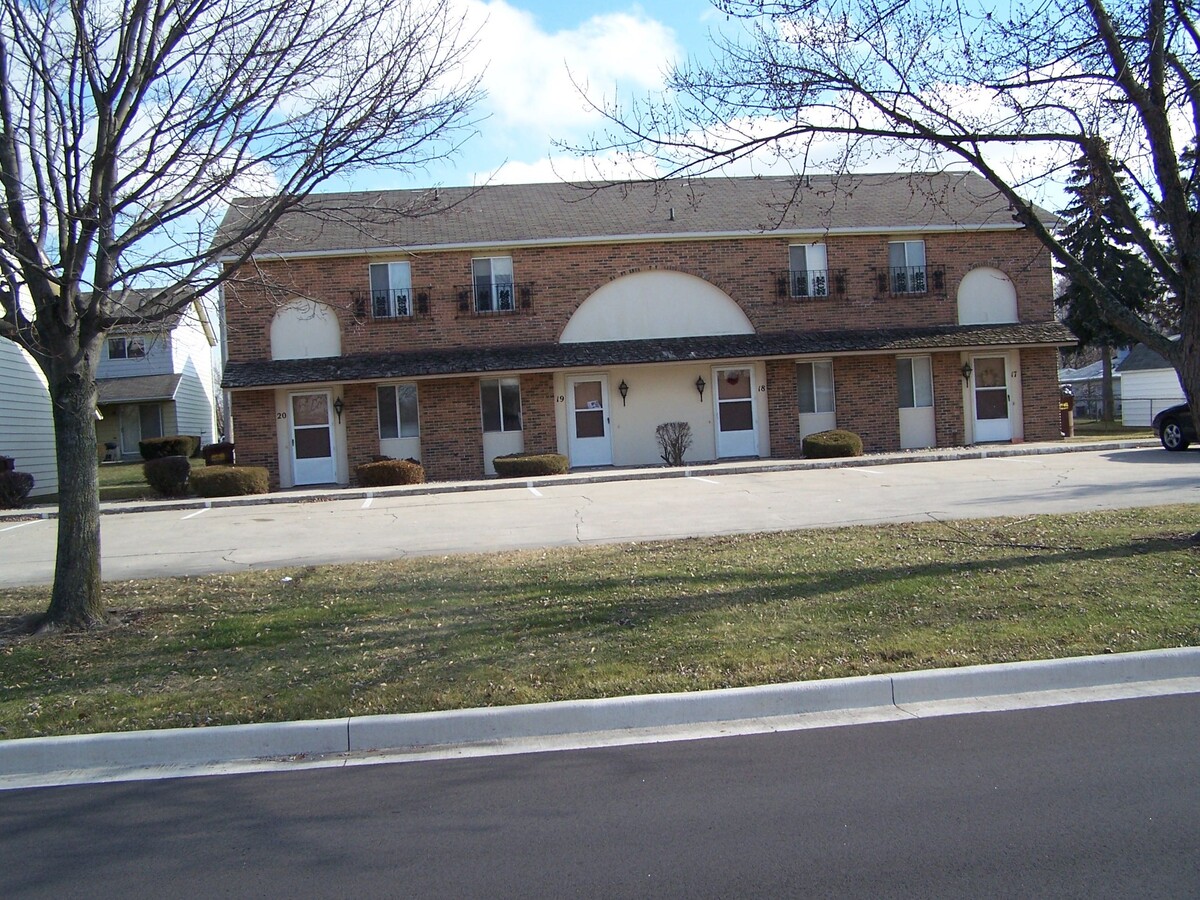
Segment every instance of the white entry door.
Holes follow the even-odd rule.
[[[1007,380],[1008,359],[1004,356],[979,356],[972,360],[974,434],[975,442],[996,442],[1011,441],[1013,434],[1010,412],[1011,407],[1009,386]]]
[[[290,398],[292,430],[293,464],[294,484],[301,485],[334,483],[336,478],[333,431],[331,416],[331,401],[329,392],[292,394]]]
[[[716,388],[713,393],[717,426],[717,455],[721,458],[758,456],[757,428],[754,407],[754,386],[753,369],[741,368],[715,369],[713,375]]]
[[[606,375],[567,378],[567,386],[570,405],[568,426],[569,432],[569,454],[572,467],[588,467],[612,465],[611,429],[608,408],[608,380]]]

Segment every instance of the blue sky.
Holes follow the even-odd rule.
[[[589,112],[570,78],[582,80],[597,98],[644,96],[661,88],[664,72],[677,60],[707,51],[709,30],[725,20],[706,0],[644,0],[641,4],[611,0],[574,4],[553,0],[458,0],[480,35],[470,62],[481,69],[486,96],[477,110],[482,117],[476,133],[453,159],[422,172],[366,172],[327,188],[376,189],[479,184],[490,180],[499,183],[552,181],[586,175],[585,162],[553,149],[554,139],[583,143],[604,124],[598,116]]]

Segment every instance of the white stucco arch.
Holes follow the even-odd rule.
[[[1014,323],[1019,322],[1016,289],[1010,279],[1002,272],[995,268],[981,267],[968,272],[960,284],[957,295],[958,321],[961,325]]]
[[[303,299],[289,303],[278,310],[271,323],[270,334],[272,360],[333,357],[341,355],[341,339],[340,326],[336,315],[331,308],[311,300]]]
[[[752,324],[737,303],[720,289],[698,277],[671,271],[647,271],[623,276],[598,289],[579,306],[564,329],[560,339],[560,343],[572,343],[754,333]]]

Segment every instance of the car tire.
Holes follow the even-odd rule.
[[[1162,423],[1161,442],[1164,448],[1169,451],[1183,451],[1189,447],[1189,443],[1184,437],[1181,424],[1176,419],[1169,419]]]

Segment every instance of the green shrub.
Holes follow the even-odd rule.
[[[512,454],[504,456],[496,457],[492,462],[499,477],[532,477],[567,473],[569,466],[567,458],[559,454]]]
[[[22,506],[28,497],[35,483],[35,477],[29,473],[3,469],[0,473],[0,508],[16,508]]]
[[[267,493],[269,489],[269,475],[266,468],[250,466],[210,466],[196,469],[191,475],[191,486],[196,495],[204,498],[247,495]]]
[[[139,451],[143,459],[147,461],[172,456],[178,456],[189,457],[193,455],[199,442],[197,438],[186,435],[172,435],[154,438],[149,438],[139,441]]]
[[[425,479],[424,469],[418,461],[410,459],[382,459],[355,466],[355,475],[360,486],[367,487],[377,487],[424,483]]]
[[[857,434],[844,430],[837,429],[807,435],[802,441],[803,455],[807,458],[836,458],[862,456],[864,451],[861,438]]]
[[[147,483],[159,494],[165,497],[179,497],[187,495],[191,468],[187,457],[183,455],[172,455],[147,460],[143,465],[144,476]]]

